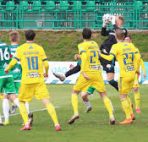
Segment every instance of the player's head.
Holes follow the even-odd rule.
[[[25,36],[27,41],[33,41],[36,35],[34,31],[32,30],[29,30],[25,31]]]
[[[132,39],[130,34],[129,34],[125,37],[124,41],[130,43],[132,43]]]
[[[116,16],[116,24],[118,27],[122,27],[123,23],[124,25],[124,20],[123,16]]]
[[[9,39],[11,43],[19,43],[20,39],[20,36],[18,31],[13,31],[9,33]]]
[[[83,39],[87,40],[91,39],[91,35],[92,35],[91,29],[87,28],[84,28],[82,33]]]
[[[117,41],[124,41],[125,37],[125,34],[123,30],[121,29],[116,29],[116,31],[115,32]]]

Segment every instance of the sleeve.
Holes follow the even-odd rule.
[[[15,53],[14,58],[18,61],[22,60],[21,59],[21,52],[19,48],[18,47]]]
[[[43,62],[46,61],[48,61],[47,57],[43,48],[41,48],[41,58]]]
[[[86,52],[82,52],[81,55],[81,70],[84,70],[86,66],[87,62],[87,53]]]
[[[100,54],[101,57],[109,61],[112,61],[117,55],[117,48],[113,45],[110,52],[110,55]]]
[[[14,67],[14,66],[17,62],[18,61],[14,58],[13,58],[6,68],[5,71],[8,71]]]

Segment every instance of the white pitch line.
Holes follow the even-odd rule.
[[[32,113],[37,112],[43,111],[48,109],[44,108],[40,108],[42,109],[35,109],[31,111]],[[9,115],[10,117],[20,115],[20,113],[14,113],[16,114],[11,114]],[[54,107],[57,108],[61,108],[58,106]],[[4,118],[4,116],[1,117]]]

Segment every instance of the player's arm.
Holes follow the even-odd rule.
[[[8,65],[5,70],[5,72],[7,72],[14,67],[16,63],[20,61],[21,53],[19,49],[19,47],[16,51],[16,52],[14,57]]]
[[[101,57],[109,61],[111,61],[116,57],[118,48],[117,49],[116,45],[113,45],[112,47],[109,55],[106,55],[101,53],[101,55],[99,52],[100,56]]]
[[[85,72],[85,68],[87,63],[87,56],[86,51],[84,52],[82,52],[80,58],[81,56],[81,68],[82,72],[81,73],[86,80],[89,80],[90,79]]]
[[[7,67],[6,66],[5,72],[7,72],[14,67],[17,62],[17,59],[13,58]]]
[[[101,53],[100,56],[101,57],[109,61],[112,61],[114,59],[114,55],[113,54],[107,55]]]
[[[142,71],[144,76],[145,79],[146,77],[146,70],[143,59],[141,58],[140,62]]]
[[[44,67],[45,71],[44,76],[47,77],[48,77],[48,73],[49,67],[48,60],[44,50],[43,49],[42,47],[41,50],[41,57]]]

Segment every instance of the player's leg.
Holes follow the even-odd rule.
[[[0,114],[0,126],[3,126],[2,118],[1,111]],[[0,92],[0,104],[1,106],[1,101],[3,98],[3,96]]]
[[[140,104],[141,101],[141,97],[140,92],[138,86],[137,88],[133,88],[134,96],[135,103],[135,107],[136,111],[138,114],[141,113]]]
[[[111,126],[112,125],[116,124],[115,123],[114,111],[113,106],[111,101],[107,96],[106,92],[101,92],[99,93],[104,103],[105,107],[109,114],[109,118]]]
[[[5,78],[4,93],[6,94],[4,99],[3,102],[3,109],[6,117],[4,123],[4,125],[8,125],[9,123],[9,112],[10,108],[9,105],[8,98],[13,100],[15,104],[16,101],[19,106],[19,103],[18,98],[15,102],[14,99],[11,98],[11,94],[13,96],[17,96],[15,95],[16,93],[14,82],[13,77],[7,77],[9,78]]]
[[[48,98],[44,99],[42,99],[43,104],[44,104],[47,109],[48,112],[51,117],[52,121],[54,122],[55,130],[57,131],[61,131],[61,127],[59,123],[55,108],[51,102],[50,102]]]
[[[35,87],[35,97],[40,100],[42,100],[43,103],[47,109],[48,113],[50,116],[54,124],[55,128],[56,131],[60,131],[61,129],[61,127],[59,123],[56,111],[54,106],[49,100],[49,93],[45,84],[46,83],[38,83]],[[39,88],[41,89],[38,89]]]
[[[141,95],[139,89],[140,85],[139,87],[138,76],[138,75],[136,74],[133,87],[134,98],[135,102],[135,108],[137,113],[141,113],[140,105],[141,99]]]
[[[20,104],[19,109],[21,115],[23,120],[24,127],[20,129],[23,130],[30,130],[31,128],[29,119],[27,110],[25,104],[27,102],[31,101],[33,96],[34,96],[35,89],[34,88],[35,85],[33,83],[33,85],[31,84],[27,85],[25,84],[21,84],[19,96],[18,96]]]
[[[81,91],[81,97],[83,101],[83,103],[84,103],[86,107],[86,111],[85,112],[87,113],[91,111],[92,110],[92,106],[89,100],[88,96],[93,94],[95,90],[95,88],[91,86],[87,86],[89,87],[83,88],[85,89]],[[86,92],[87,92],[87,93],[86,94]]]
[[[121,121],[120,124],[131,124],[133,121],[133,114],[134,116],[133,112],[130,99],[128,96],[128,94],[131,90],[133,86],[134,80],[135,79],[131,76],[132,77],[126,77],[120,78],[119,82],[119,86],[120,98],[122,107],[126,117],[124,121],[123,119],[122,123]]]
[[[83,90],[85,87],[89,86],[89,81],[87,81],[80,73],[80,75],[77,80],[76,84],[74,85],[71,97],[71,100],[74,114],[73,115],[68,122],[68,124],[72,124],[76,121],[75,120],[79,119],[78,103],[78,95],[82,89]]]
[[[104,103],[105,107],[107,110],[109,114],[110,125],[111,124],[115,124],[114,111],[113,106],[111,101],[107,96],[104,82],[101,72],[99,74],[94,76],[95,77],[94,80],[95,80],[92,85],[95,89],[96,87],[97,93],[98,91]],[[97,79],[96,77],[97,75]]]
[[[107,74],[107,79],[110,85],[113,86],[118,92],[118,82],[114,80],[114,73],[112,72],[108,73]]]
[[[80,70],[80,66],[81,65],[77,64],[78,65],[68,71],[64,74],[53,73],[55,76],[56,77],[60,79],[62,81],[64,81],[66,77],[70,76],[71,75],[79,72]]]
[[[124,121],[123,119],[122,123],[121,121],[120,124],[131,124],[132,123],[131,114],[131,108],[129,107],[131,107],[127,97],[127,94],[120,94],[120,98],[122,107],[126,117]]]
[[[101,65],[103,66],[103,70],[107,73],[107,79],[110,85],[113,86],[118,92],[118,82],[114,80],[114,64],[111,62],[101,58]]]
[[[2,106],[4,117],[4,125],[8,125],[10,123],[9,120],[9,108],[10,110],[8,96],[7,95],[9,94],[5,94],[4,97],[2,104]]]

